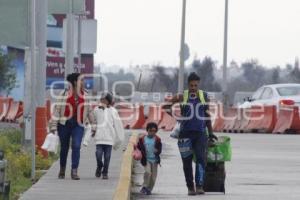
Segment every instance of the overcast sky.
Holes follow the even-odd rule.
[[[182,0],[96,0],[96,17],[98,21],[98,51],[95,57],[95,63],[104,63],[108,65],[119,65],[123,66],[159,63],[169,66],[177,66],[179,62],[181,12]],[[251,58],[257,58],[262,64],[270,66],[283,65],[294,62],[296,56],[300,56],[300,0],[229,0],[229,33],[228,60],[244,61]],[[209,56],[218,61],[219,66],[222,62],[223,42],[224,10],[225,0],[187,0],[187,14],[186,41],[190,47],[191,57],[187,63],[191,62],[196,55],[200,58]]]

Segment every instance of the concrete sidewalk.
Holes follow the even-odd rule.
[[[21,196],[20,200],[51,200],[55,199],[60,200],[85,200],[109,200],[113,199],[113,196],[120,177],[120,168],[122,160],[123,151],[127,145],[128,137],[132,133],[128,131],[126,134],[126,141],[124,144],[124,146],[117,151],[112,150],[112,156],[109,169],[109,180],[103,180],[95,177],[96,164],[95,153],[95,146],[92,142],[88,147],[82,147],[80,163],[79,169],[79,173],[81,180],[77,181],[71,180],[70,175],[70,161],[71,151],[69,152],[68,165],[65,180],[59,180],[57,177],[59,169],[59,161],[57,161],[41,179],[31,188]]]
[[[248,134],[228,134],[232,139],[233,158],[231,162],[226,163],[226,169],[227,173],[226,182],[226,194],[218,193],[207,193],[203,196],[197,196],[193,197],[187,196],[187,190],[185,184],[181,160],[177,146],[176,140],[169,138],[169,133],[160,133],[163,143],[162,163],[162,167],[159,167],[157,181],[151,196],[146,196],[139,194],[140,187],[143,181],[143,169],[139,163],[136,163],[134,176],[135,186],[132,190],[133,194],[131,199],[153,199],[157,200],[164,199],[183,199],[222,200],[283,200],[300,200],[300,135]]]

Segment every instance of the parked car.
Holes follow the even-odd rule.
[[[296,105],[300,107],[300,84],[275,84],[271,85],[266,85],[261,87],[253,94],[251,98],[246,99],[245,102],[238,106],[240,108],[248,108],[252,106],[259,105],[274,105],[278,108],[281,105]]]

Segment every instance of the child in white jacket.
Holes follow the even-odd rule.
[[[84,140],[83,145],[87,146],[90,139],[93,138],[95,142],[96,146],[96,152],[97,168],[95,173],[95,177],[100,178],[102,174],[102,179],[108,179],[108,171],[111,155],[112,147],[115,151],[120,147],[124,139],[124,130],[122,122],[120,119],[118,112],[115,108],[111,106],[113,97],[110,93],[106,93],[101,98],[101,102],[99,106],[95,107],[94,112],[95,119],[97,128],[95,132],[87,131]]]

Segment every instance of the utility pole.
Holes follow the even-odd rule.
[[[81,24],[82,20],[81,21],[82,17],[80,14],[78,17],[78,69],[80,74],[81,70],[81,36],[82,26],[81,28],[82,22]]]
[[[137,86],[137,91],[141,90],[140,89],[140,86],[142,77],[142,73],[141,71],[139,78]]]
[[[67,75],[74,72],[74,24],[73,5],[73,0],[69,0],[69,11],[67,15],[67,22],[66,37],[67,41],[66,48],[65,69],[65,80],[66,80]]]
[[[37,79],[36,72],[36,57],[36,27],[36,0],[31,0],[31,28],[31,43],[30,47],[31,51],[31,58],[30,56],[31,64],[31,88],[30,93],[31,99],[30,97],[31,102],[30,111],[29,117],[31,121],[30,126],[31,124],[31,128],[26,130],[31,130],[31,154],[32,160],[31,179],[34,180],[35,178],[35,161],[36,163],[35,154],[35,145],[36,141],[35,134],[35,122],[36,118],[35,114],[36,110],[36,82],[37,84],[36,77]],[[26,124],[27,126],[30,124]]]
[[[183,0],[182,13],[182,17],[181,34],[181,40],[180,57],[180,63],[178,79],[178,93],[183,93],[184,88],[184,67],[185,61],[184,56],[185,36],[185,28],[186,10],[186,0]]]
[[[37,13],[36,22],[36,44],[37,46],[39,51],[37,60],[38,66],[36,69],[36,75],[38,78],[36,79],[37,83],[36,86],[36,90],[34,90],[38,92],[38,96],[36,94],[37,106],[41,107],[45,106],[46,92],[46,69],[47,65],[46,61],[47,53],[46,54],[47,48],[47,27],[48,5],[48,0],[40,0],[36,1],[36,10],[37,8],[36,15]]]
[[[225,13],[224,30],[224,41],[223,58],[223,82],[222,86],[223,100],[223,104],[226,112],[228,105],[228,96],[227,91],[228,87],[227,76],[227,58],[228,40],[228,0],[225,0]]]

